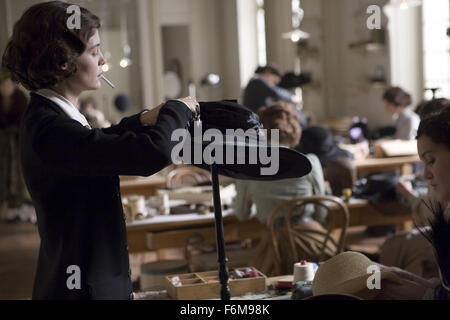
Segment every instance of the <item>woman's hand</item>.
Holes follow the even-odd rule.
[[[421,300],[425,294],[427,288],[415,282],[403,279],[401,284],[394,283],[390,281],[381,281],[381,292],[374,298],[377,300]]]

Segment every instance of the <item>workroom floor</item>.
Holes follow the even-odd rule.
[[[39,238],[36,225],[26,222],[8,222],[0,221],[0,300],[30,299],[32,291],[34,275],[38,257],[39,245]],[[371,253],[376,253],[386,237],[368,237],[365,233],[365,227],[353,227],[348,230],[348,236],[347,247],[353,250]],[[146,254],[130,255],[130,261],[132,272],[132,280],[135,281],[139,279],[140,273],[140,264],[148,262],[155,261],[158,257],[157,253],[151,252]],[[178,250],[170,250],[164,253],[166,258],[170,258],[174,259],[182,257],[184,251]]]

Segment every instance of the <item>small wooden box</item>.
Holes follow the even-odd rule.
[[[203,272],[175,275],[170,275],[165,277],[165,281],[167,293],[172,299],[181,300],[195,300],[220,298],[220,293],[221,285],[219,280],[218,271],[209,271],[207,272]],[[239,296],[248,293],[262,292],[266,290],[266,276],[254,268],[250,267],[258,272],[259,277],[232,279],[233,270],[229,271],[230,277],[228,283],[230,290],[231,296]],[[172,281],[175,277],[179,277],[181,284],[176,287]],[[237,268],[237,270],[243,271],[246,268]]]

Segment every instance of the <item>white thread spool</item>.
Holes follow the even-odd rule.
[[[145,200],[144,196],[134,195],[128,197],[128,203],[127,205],[130,209],[130,221],[134,221],[133,220],[138,218],[138,216],[142,218],[145,218],[147,214],[147,210],[145,204]]]
[[[314,278],[315,273],[314,269],[314,265],[313,263],[309,263],[305,261],[302,261],[302,262],[294,264],[294,283],[298,282],[299,281],[312,281]]]

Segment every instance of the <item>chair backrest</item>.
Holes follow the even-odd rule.
[[[327,165],[325,172],[325,178],[329,183],[332,190],[333,195],[338,196],[342,196],[342,190],[348,188],[352,189],[356,181],[356,168],[353,160],[348,158],[342,157],[337,157],[339,158],[332,159]]]
[[[349,222],[349,212],[345,203],[339,198],[332,196],[317,196],[299,197],[283,202],[274,209],[267,220],[267,226],[270,232],[274,251],[275,261],[279,270],[283,269],[282,263],[288,255],[290,267],[292,267],[293,263],[298,262],[306,257],[299,257],[299,251],[308,253],[308,259],[317,262],[325,260],[343,251],[345,242],[346,233]],[[311,204],[315,205],[316,210],[320,207],[327,209],[327,221],[323,224],[313,221],[315,223],[310,224],[306,223],[292,224],[291,219],[294,213],[302,212],[306,206]],[[275,222],[281,216],[285,224],[277,229]],[[338,237],[331,233],[338,229],[340,230]],[[279,243],[287,238],[290,244],[281,243]]]
[[[192,166],[187,166],[183,167],[179,167],[175,169],[168,173],[167,177],[166,186],[169,188],[173,188],[182,186],[193,185],[197,185],[201,183],[211,181],[211,175],[208,171]]]

